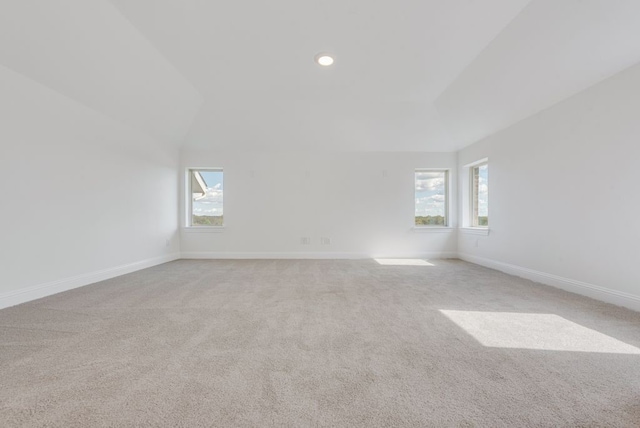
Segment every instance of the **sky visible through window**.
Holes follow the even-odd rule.
[[[207,187],[205,196],[201,199],[193,201],[192,209],[195,216],[223,216],[223,171],[202,171],[201,169],[200,173],[205,182]]]
[[[446,198],[445,194],[446,190],[446,173],[443,171],[417,171],[415,174],[415,217],[440,217],[444,219],[446,212]],[[427,224],[432,224],[432,222],[428,222]]]
[[[478,217],[488,217],[488,165],[484,164],[478,168]]]

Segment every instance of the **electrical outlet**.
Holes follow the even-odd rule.
[[[168,237],[168,239],[166,239],[166,247],[169,247],[171,243],[171,241]]]
[[[310,245],[311,243],[311,238],[309,237],[302,237],[301,240],[301,244],[304,245]]]
[[[321,240],[321,245],[330,245],[331,243],[331,238],[326,237],[322,237]]]

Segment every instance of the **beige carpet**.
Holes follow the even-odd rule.
[[[206,261],[181,260],[0,311],[0,426],[98,426],[293,426],[463,426],[517,427],[521,426],[640,427],[640,314],[591,300],[460,261],[433,261],[434,266],[382,265],[373,260],[346,261],[284,260]]]

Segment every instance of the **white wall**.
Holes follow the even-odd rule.
[[[455,181],[455,153],[291,153],[242,153],[201,151],[185,148],[182,152],[182,172],[188,167],[222,167],[224,171],[224,202],[225,230],[221,233],[192,233],[182,230],[182,257],[356,257],[379,256],[402,257],[455,255],[456,247],[455,232],[421,233],[412,230],[414,219],[414,172],[416,168],[452,168],[451,175]],[[331,237],[332,245],[320,245],[320,237]],[[311,245],[301,245],[301,237],[311,237]],[[184,208],[184,190],[182,202]]]
[[[460,180],[464,179],[463,165],[485,157],[489,157],[489,201],[490,233],[487,237],[459,233],[458,250],[464,258],[600,298],[640,309],[640,181],[638,172],[640,168],[640,64],[623,72],[505,130],[460,151],[458,157]]]
[[[125,126],[0,65],[0,225],[1,229],[0,262],[0,308],[166,260],[179,252],[178,226],[178,149],[169,149],[146,135]]]

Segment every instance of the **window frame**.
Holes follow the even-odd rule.
[[[484,166],[489,167],[488,159],[483,159],[468,166],[469,176],[469,226],[470,228],[489,229],[489,219],[487,214],[487,225],[479,225],[478,205],[476,202],[476,198],[479,192],[476,185],[476,178],[475,171]]]
[[[413,229],[450,229],[451,227],[450,209],[451,199],[450,191],[451,187],[450,183],[451,179],[451,168],[415,168],[413,176],[414,191],[413,198],[414,202],[413,219]],[[444,225],[418,225],[415,223],[417,202],[416,201],[416,175],[422,172],[440,172],[444,173],[445,179],[445,186],[444,193],[445,199],[444,203],[445,207]]]
[[[185,170],[185,190],[186,194],[185,203],[185,228],[192,230],[221,230],[225,228],[224,209],[223,207],[223,220],[221,225],[193,225],[193,202],[192,179],[192,172],[196,171],[198,172],[202,171],[209,172],[219,172],[223,174],[223,196],[224,194],[224,182],[226,181],[224,175],[224,169],[221,167],[187,167]],[[224,195],[223,197],[223,206],[224,208]]]

